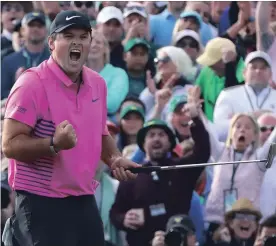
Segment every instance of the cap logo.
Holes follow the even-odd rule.
[[[175,220],[176,223],[180,223],[182,220],[182,218],[180,217],[176,217]]]
[[[66,20],[67,21],[68,21],[74,18],[77,18],[82,16],[74,16],[68,17],[67,15]]]

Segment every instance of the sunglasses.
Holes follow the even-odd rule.
[[[178,41],[176,46],[180,48],[184,48],[188,47],[196,49],[199,49],[199,46],[197,42],[193,40],[181,39],[182,40]]]
[[[163,58],[155,58],[154,61],[155,64],[159,64],[161,61],[164,65],[165,64],[171,61],[171,58],[168,56],[167,56]]]
[[[84,2],[80,1],[74,1],[74,4],[77,8],[81,8],[84,4],[86,8],[89,8],[94,7],[94,3],[91,1]]]
[[[272,132],[274,130],[275,126],[260,126],[260,130],[261,132],[265,132],[269,130]]]
[[[141,12],[145,12],[145,7],[139,6],[128,6],[130,7],[126,7],[124,10],[124,12],[126,12],[136,10]]]
[[[241,220],[256,221],[257,218],[256,215],[251,214],[237,213],[236,213],[234,218],[237,219]]]
[[[12,11],[10,10],[15,10],[17,12],[23,11],[23,9],[22,5],[18,4],[6,4],[2,7],[3,11],[8,12]]]

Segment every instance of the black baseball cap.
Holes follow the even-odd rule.
[[[67,10],[69,11],[63,11],[58,14],[52,23],[50,27],[50,35],[54,33],[59,33],[70,27],[74,27],[87,30],[87,31],[91,31],[91,25],[89,19],[87,15],[77,11]]]
[[[44,25],[46,25],[46,19],[44,14],[40,12],[31,12],[27,14],[26,14],[23,18],[21,22],[22,25],[27,25],[31,22],[33,21],[37,21]]]

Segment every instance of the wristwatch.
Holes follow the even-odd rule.
[[[59,153],[58,152],[55,148],[54,146],[53,137],[51,137],[50,146],[50,150],[54,157],[55,156]]]

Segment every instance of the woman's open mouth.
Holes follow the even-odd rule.
[[[245,142],[245,137],[244,136],[240,136],[238,139],[238,142],[243,143]]]
[[[81,51],[77,49],[72,49],[74,50],[71,50],[69,54],[70,58],[73,62],[78,62],[80,59],[81,55]]]

